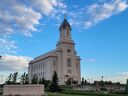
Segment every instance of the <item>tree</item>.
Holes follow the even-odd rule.
[[[128,94],[128,80],[127,78],[126,85],[125,92],[127,92]]]
[[[120,82],[116,82],[116,85],[119,86],[120,86]]]
[[[104,85],[105,87],[105,84],[103,80],[102,80],[98,82],[98,85],[103,87]]]
[[[112,81],[108,81],[108,85],[112,85]]]
[[[13,73],[9,74],[9,75],[6,82],[4,83],[7,84],[29,84],[29,79],[28,74],[24,72],[24,74],[22,74],[19,78],[18,72],[15,72],[12,74]],[[18,80],[19,79],[21,80]]]
[[[84,78],[82,78],[81,84],[84,85]]]
[[[39,80],[39,84],[44,84],[45,88],[49,86],[50,82],[50,80],[46,80],[43,78]]]
[[[85,78],[84,85],[87,85],[87,80]]]
[[[42,80],[40,78],[39,83],[40,84],[42,84]]]
[[[24,71],[24,75],[23,73],[20,78],[21,79],[20,83],[21,81],[21,84],[28,84],[29,82],[28,73],[27,75]]]
[[[37,74],[35,74],[32,79],[31,84],[37,84],[38,82],[38,77],[35,75]]]
[[[70,78],[68,78],[66,82],[65,81],[66,85],[71,85],[72,83],[72,79]]]
[[[12,82],[13,84],[17,84],[18,74],[18,72],[15,72],[12,76],[13,81]]]
[[[25,76],[25,84],[29,84],[29,77],[27,73]]]
[[[8,77],[6,82],[5,83],[9,85],[10,84],[12,83],[12,72]]]
[[[42,80],[42,84],[45,84],[45,78],[43,76]]]
[[[61,90],[60,86],[58,84],[58,77],[56,72],[55,70],[52,78],[51,86],[50,84],[49,89],[49,91],[52,92],[60,92]]]
[[[72,84],[76,85],[77,83],[78,85],[78,81],[74,80],[73,79]]]
[[[48,87],[51,82],[50,80],[45,80],[45,84],[44,82],[45,88]]]
[[[18,72],[14,72],[13,74],[11,73],[8,77],[7,81],[4,83],[9,84],[18,84],[17,79],[18,81]]]

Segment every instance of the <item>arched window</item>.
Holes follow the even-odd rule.
[[[53,62],[53,66],[55,67],[56,63],[55,59]]]
[[[69,57],[67,60],[67,66],[70,67],[71,67],[71,59]]]
[[[76,68],[80,67],[79,66],[78,62],[77,64],[76,62]]]
[[[69,49],[67,49],[67,52],[70,53],[72,51]]]
[[[69,36],[69,30],[67,28],[67,36]]]

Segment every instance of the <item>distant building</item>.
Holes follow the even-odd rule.
[[[56,49],[53,50],[47,53],[41,55],[37,57],[33,60],[29,62],[29,64],[28,71],[30,82],[35,74],[38,78],[39,79],[43,78],[43,77],[48,80],[51,80],[53,75],[53,71],[56,71],[58,75],[59,79],[59,84],[65,84],[68,78],[72,78],[70,79],[73,80],[78,81],[79,85],[81,80],[80,65],[80,58],[81,57],[77,56],[75,48],[75,44],[71,37],[71,27],[67,20],[66,21],[66,17],[60,26],[59,30],[60,32],[60,36],[59,40],[56,45]]]

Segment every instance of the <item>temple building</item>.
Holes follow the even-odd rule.
[[[66,81],[70,78],[72,80],[78,81],[79,85],[80,84],[81,78],[80,62],[80,58],[81,57],[77,56],[77,53],[75,49],[75,44],[73,40],[72,41],[71,32],[72,29],[70,25],[66,19],[67,18],[65,18],[59,28],[60,36],[59,40],[56,45],[56,49],[53,50],[47,53],[41,55],[37,57],[33,60],[29,62],[28,72],[29,76],[29,78],[30,82],[35,74],[39,79],[40,79],[44,77],[47,80],[52,80],[53,72],[56,71],[59,79],[59,83],[60,85],[64,85]]]

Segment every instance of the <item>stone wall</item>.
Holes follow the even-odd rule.
[[[3,96],[40,96],[44,95],[44,85],[5,85],[4,88],[3,92]]]

